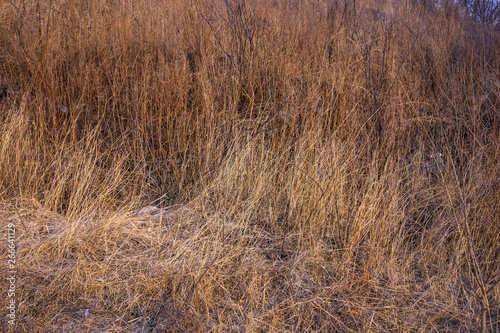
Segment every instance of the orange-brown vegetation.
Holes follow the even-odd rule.
[[[37,1],[11,0],[0,2],[0,217],[4,245],[9,222],[16,226],[17,309],[15,329],[1,316],[3,328],[21,332],[395,332],[499,332],[500,270],[500,32],[497,20],[474,20],[455,2],[368,0],[347,1],[175,0],[67,0]],[[138,217],[135,213],[148,204],[166,208],[163,214]],[[7,261],[7,247],[1,246],[2,263]],[[8,268],[1,268],[0,276],[4,282]]]

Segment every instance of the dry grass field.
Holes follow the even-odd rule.
[[[500,332],[500,26],[496,1],[370,0],[92,0],[0,1],[0,137],[1,305],[0,330],[9,332]],[[161,209],[144,213],[146,205]]]

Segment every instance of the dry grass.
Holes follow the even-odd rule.
[[[2,327],[19,332],[189,332],[193,331],[250,332],[441,332],[500,331],[500,166],[500,32],[498,22],[476,22],[460,14],[459,6],[447,1],[432,9],[413,1],[357,0],[355,8],[343,1],[190,0],[186,1],[34,1],[14,0],[0,3],[0,220],[4,222],[2,242],[6,242],[8,222],[16,224],[17,264],[17,326],[13,329],[2,315]],[[168,214],[140,217],[134,213],[150,204],[169,208]],[[7,262],[7,247],[2,248],[1,260]],[[8,270],[3,268],[0,277],[5,280]],[[2,299],[7,299],[7,288],[2,288]]]

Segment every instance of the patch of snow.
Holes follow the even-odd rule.
[[[142,208],[136,213],[137,218],[138,217],[144,217],[161,215],[165,215],[169,214],[172,210],[159,208],[155,206],[146,206]]]

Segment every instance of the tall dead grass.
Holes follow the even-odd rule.
[[[431,7],[415,1],[262,1],[258,0],[218,1],[33,1],[13,0],[0,4],[0,127],[0,219],[17,227],[17,332],[66,332],[297,331],[312,332],[391,331],[496,332],[500,330],[500,240],[499,169],[500,38],[498,25],[480,23],[464,16],[459,6],[450,1]],[[144,218],[133,214],[148,203],[169,208],[169,214]],[[5,316],[1,318],[5,329],[10,329]]]

